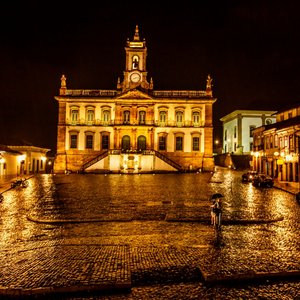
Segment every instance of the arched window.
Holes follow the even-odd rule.
[[[166,125],[167,119],[167,115],[166,111],[160,111],[159,114],[159,118],[160,126],[164,125],[165,123]]]
[[[138,137],[137,145],[137,149],[140,150],[146,150],[146,137],[142,135]]]
[[[126,135],[124,137],[123,135],[122,142],[122,150],[130,150],[130,136]]]
[[[78,107],[75,107],[71,108],[70,114],[71,116],[71,123],[73,124],[77,124],[79,120],[79,109]]]
[[[197,127],[198,126],[200,126],[200,113],[197,111],[193,112],[192,115],[193,125]]]
[[[176,111],[175,120],[176,118],[176,125],[178,126],[182,126],[183,124],[183,112],[181,111]]]
[[[144,111],[139,111],[139,124],[143,124],[147,123],[145,122],[146,118],[146,112]]]
[[[93,124],[94,120],[94,109],[92,108],[87,108],[86,113],[86,120],[87,124]]]
[[[104,110],[103,113],[103,123],[109,123],[110,119],[110,111],[108,110]]]
[[[138,69],[139,67],[139,57],[136,55],[135,54],[132,58],[132,69]]]
[[[130,122],[130,111],[129,110],[125,110],[123,113],[123,123],[125,124],[129,124]]]

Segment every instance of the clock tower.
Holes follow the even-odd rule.
[[[153,90],[153,83],[151,78],[150,85],[147,79],[146,63],[147,51],[146,43],[145,39],[141,40],[139,34],[139,30],[136,24],[135,32],[132,42],[128,39],[125,47],[126,57],[125,71],[123,73],[124,78],[122,84],[118,78],[118,82],[117,89],[123,92],[128,90],[133,89],[139,86],[143,89],[148,90]]]

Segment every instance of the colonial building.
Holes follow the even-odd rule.
[[[54,167],[54,172],[101,172],[134,173],[169,171],[179,172],[204,170],[209,171],[214,169],[213,152],[213,126],[212,122],[213,104],[216,100],[212,94],[211,76],[208,76],[205,90],[155,90],[153,79],[148,80],[147,63],[147,49],[145,39],[141,40],[137,26],[132,40],[128,39],[125,47],[126,63],[122,81],[118,77],[116,90],[97,90],[67,89],[66,77],[62,74],[59,95],[55,97],[59,105],[57,144],[57,154]]]
[[[49,161],[46,156],[50,149],[42,148],[34,146],[12,146],[0,145],[0,176],[10,175],[19,176],[37,173],[45,173],[47,167],[46,165]]]
[[[253,153],[253,169],[269,175],[281,181],[295,182],[299,182],[299,164],[300,154],[299,150],[300,142],[300,106],[298,105],[293,107],[277,112],[276,119],[276,123],[259,127],[253,131],[254,146]]]
[[[257,127],[267,124],[273,124],[276,120],[275,111],[248,110],[236,110],[225,116],[220,119],[223,125],[223,153],[242,154],[250,154],[252,150],[253,142],[253,130]]]

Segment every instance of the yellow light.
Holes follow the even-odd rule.
[[[0,163],[5,163],[5,160],[2,156],[0,159]]]
[[[46,157],[42,156],[44,157],[41,157],[41,159],[43,162],[46,161]]]
[[[286,157],[286,161],[291,161],[292,160],[292,156],[289,154],[290,155],[286,155],[285,159]]]
[[[23,155],[19,155],[17,159],[18,161],[19,162],[24,161],[26,159],[26,155],[24,153]]]

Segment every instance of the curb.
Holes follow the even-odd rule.
[[[12,299],[20,299],[20,297],[31,297],[56,295],[61,294],[88,293],[105,292],[116,293],[125,292],[129,293],[132,287],[131,282],[125,282],[118,284],[99,284],[75,286],[63,287],[41,287],[29,289],[15,288],[8,288],[0,287],[0,295]]]
[[[70,220],[64,219],[50,220],[35,218],[29,215],[25,216],[29,221],[37,223],[46,224],[70,224],[81,223],[114,222],[132,222],[136,220],[132,219],[110,219],[112,220],[104,219],[83,219],[79,220],[71,219]],[[274,219],[246,219],[226,220],[222,220],[222,225],[239,225],[258,224],[271,223],[281,221],[285,218],[283,217],[279,217]],[[178,222],[187,223],[205,223],[211,226],[210,219],[166,219],[165,222],[169,222],[180,223]],[[148,219],[144,221],[149,221]]]
[[[208,284],[229,284],[233,282],[231,281],[243,283],[259,281],[264,280],[266,281],[271,280],[286,280],[291,278],[295,278],[299,279],[300,277],[300,270],[294,270],[274,272],[256,272],[254,271],[242,274],[228,275],[215,276],[211,274],[205,273],[204,271],[200,270],[205,283]]]

